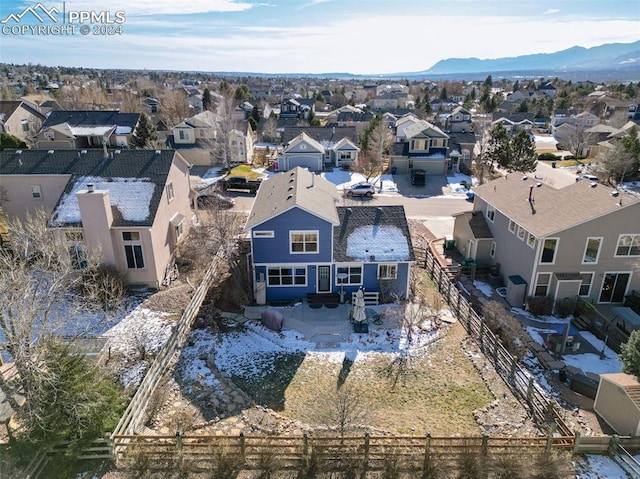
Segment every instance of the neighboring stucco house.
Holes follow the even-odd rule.
[[[117,110],[109,111],[90,111],[80,110],[76,111],[51,111],[46,120],[34,138],[37,149],[71,149],[90,148],[119,147],[124,148],[128,147],[140,117],[139,113],[121,113]]]
[[[172,134],[167,137],[167,145],[179,151],[186,160],[195,165],[211,165],[214,161],[212,153],[215,143],[220,136],[218,132],[221,125],[217,115],[211,111],[205,110],[183,121],[172,128]],[[231,163],[250,163],[253,159],[253,151],[255,135],[249,124],[245,122],[232,122],[232,125],[224,125],[224,127],[237,126],[229,131],[229,154]]]
[[[99,253],[105,263],[114,265],[125,273],[127,283],[148,285],[157,288],[161,285],[177,244],[185,236],[192,224],[189,175],[190,165],[174,150],[113,150],[105,157],[102,150],[6,150],[0,153],[0,180],[8,199],[4,204],[4,211],[8,217],[15,216],[23,218],[37,210],[43,210],[50,215],[50,226],[56,233],[56,240],[70,253],[70,260],[77,261],[85,254]]]
[[[407,114],[395,120],[393,128],[395,132],[395,142],[402,142],[406,141],[406,135],[405,130],[410,126],[420,121],[420,118],[412,113]]]
[[[407,173],[413,168],[425,170],[429,174],[441,175],[445,174],[448,168],[449,136],[436,126],[424,120],[420,120],[407,127],[404,131],[406,138],[405,142],[392,144],[391,160],[392,166],[400,173]]]
[[[527,285],[520,297],[511,296],[511,306],[521,306],[528,296],[549,296],[557,302],[573,300],[578,296],[600,303],[622,303],[631,290],[640,290],[640,220],[640,199],[630,194],[583,180],[557,190],[532,178],[511,174],[505,177],[474,188],[475,195],[473,213],[456,215],[454,229],[456,248],[466,257],[474,259],[477,264],[499,265],[499,271],[507,287],[516,286],[512,281],[520,281]]]
[[[38,111],[36,107],[24,101],[19,100],[15,101],[3,101],[0,101],[0,131],[14,136],[28,144],[32,144],[32,137],[41,127],[46,118],[43,114]]]
[[[407,221],[403,206],[339,206],[343,199],[334,185],[304,168],[297,167],[264,181],[258,193],[245,227],[251,238],[252,276],[258,302],[285,301],[305,298],[308,293],[337,293],[342,286],[348,295],[362,286],[367,291],[379,291],[383,298],[406,297],[409,285],[409,268],[415,259]],[[346,275],[341,281],[338,276]]]
[[[636,437],[640,435],[640,383],[635,376],[624,373],[600,374],[600,382],[594,404],[594,409],[598,415],[604,419],[614,430],[619,435]]]

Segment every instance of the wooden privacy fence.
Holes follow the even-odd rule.
[[[165,373],[175,354],[183,345],[190,331],[191,326],[213,281],[219,276],[223,257],[222,253],[218,252],[214,257],[203,279],[196,290],[178,322],[173,328],[171,335],[158,354],[146,374],[135,394],[128,405],[112,435],[127,434],[135,433],[143,420],[148,403],[162,377]]]
[[[381,470],[388,459],[399,459],[418,464],[433,458],[444,463],[455,463],[462,454],[474,454],[480,456],[516,455],[542,453],[557,449],[572,450],[574,438],[550,435],[546,437],[492,437],[486,436],[464,437],[402,436],[333,436],[329,437],[301,436],[241,436],[165,435],[161,436],[122,435],[113,437],[114,447],[122,446],[119,460],[135,460],[141,456],[160,461],[170,459],[178,463],[189,462],[193,464],[201,463],[204,469],[222,455],[239,460],[245,470],[257,469],[266,457],[276,458],[283,468],[298,468],[312,457],[326,464],[338,464],[342,461],[357,460],[370,470]]]
[[[532,418],[538,425],[553,425],[562,436],[574,436],[572,429],[559,413],[559,406],[534,379],[534,378],[503,345],[485,323],[481,315],[476,312],[471,304],[451,279],[448,273],[439,263],[431,251],[427,249],[420,252],[424,255],[424,261],[419,262],[433,281],[453,312],[466,330],[469,335],[475,338],[486,357],[492,360],[496,371],[510,388],[516,397],[528,407]]]

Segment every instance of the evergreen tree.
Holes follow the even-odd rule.
[[[503,126],[499,124],[491,130],[487,150],[486,157],[490,160],[492,164],[496,164],[509,172],[515,171],[524,172],[534,172],[537,164],[537,155],[535,152],[535,146],[528,133],[524,131],[520,131],[516,136],[511,137]]]
[[[484,86],[487,87],[491,88],[493,84],[492,79],[492,75],[488,75],[484,82]]]
[[[202,98],[203,110],[207,111],[211,109],[212,103],[212,99],[210,91],[206,87],[203,92]]]
[[[252,110],[250,116],[255,122],[256,126],[257,126],[261,118],[260,111],[257,105],[255,105]]]
[[[138,124],[132,137],[132,147],[138,149],[149,149],[155,147],[155,142],[159,139],[155,128],[151,123],[150,118],[144,112],[140,117]]]
[[[2,132],[0,135],[0,152],[6,148],[12,148],[10,149],[19,148],[26,148],[26,143],[22,141],[17,137],[8,133]]]
[[[640,330],[633,330],[631,333],[627,342],[621,345],[620,359],[623,365],[623,372],[634,375],[640,379]]]
[[[440,94],[440,99],[443,100],[447,100],[448,98],[448,93],[446,87],[443,87]]]
[[[516,80],[514,84],[512,89],[514,93],[520,89],[520,85],[518,80]]]

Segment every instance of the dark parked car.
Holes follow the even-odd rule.
[[[411,181],[412,185],[417,186],[424,186],[426,181],[426,174],[425,170],[419,169],[414,169],[411,173]]]
[[[366,196],[371,197],[375,192],[375,188],[372,184],[368,183],[361,183],[353,185],[349,188],[345,189],[347,196]]]
[[[235,203],[234,199],[226,196],[214,191],[206,191],[208,192],[203,192],[198,195],[198,207],[200,208],[229,209],[233,207]]]

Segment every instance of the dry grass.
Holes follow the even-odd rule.
[[[473,365],[461,350],[460,341],[466,336],[463,328],[458,323],[448,330],[444,338],[433,345],[425,357],[413,360],[397,381],[395,376],[397,369],[391,366],[392,359],[382,356],[372,360],[354,362],[345,381],[364,391],[362,399],[372,411],[367,420],[368,426],[377,429],[385,429],[396,433],[421,435],[427,432],[436,435],[463,434],[479,434],[479,428],[472,415],[473,410],[486,406],[494,399]],[[325,407],[326,392],[337,387],[342,368],[340,364],[324,364],[307,357],[299,366],[294,376],[286,389],[283,415],[309,423],[317,416],[317,409]]]

